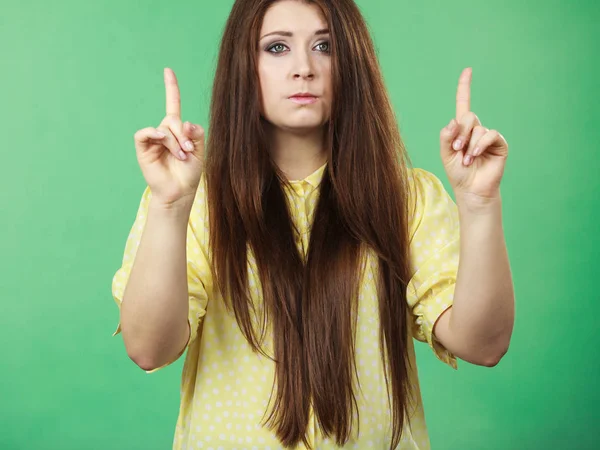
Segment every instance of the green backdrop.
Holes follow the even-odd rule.
[[[157,125],[165,113],[162,71],[165,66],[175,69],[181,85],[183,118],[206,125],[212,78],[220,34],[233,0],[161,2],[98,1],[4,2],[0,16],[1,75],[0,118],[2,140],[0,248],[1,259],[0,370],[0,449],[170,449],[179,402],[179,382],[183,361],[149,376],[128,359],[120,336],[112,338],[119,312],[111,296],[111,278],[120,265],[124,245],[145,184],[134,154],[133,133],[140,128]],[[511,147],[503,185],[504,223],[516,290],[517,318],[511,348],[499,365],[488,369],[460,362],[456,372],[436,360],[426,344],[417,344],[421,383],[432,444],[435,450],[492,449],[600,449],[598,423],[599,371],[598,271],[600,202],[598,44],[600,37],[600,9],[597,1],[506,1],[502,2],[363,0],[359,3],[370,25],[402,132],[414,165],[436,173],[450,190],[439,156],[439,130],[453,117],[457,78],[464,67],[473,66],[472,107],[487,127],[501,130]]]

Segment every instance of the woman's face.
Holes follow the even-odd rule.
[[[281,0],[273,4],[266,12],[259,37],[258,69],[262,94],[262,114],[270,123],[279,128],[295,132],[309,131],[321,127],[329,120],[332,100],[330,40],[326,22],[318,6],[295,0]],[[297,94],[313,96],[302,98],[293,96]]]

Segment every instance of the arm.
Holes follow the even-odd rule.
[[[190,330],[187,318],[189,309],[186,258],[186,244],[187,228],[192,202],[168,208],[151,199],[149,206],[145,225],[137,252],[125,290],[121,310],[122,335],[129,357],[144,370],[151,370],[177,358],[184,349],[190,336]]]
[[[496,365],[508,349],[514,323],[514,290],[502,225],[501,204],[501,197],[474,208],[472,198],[469,206],[457,196],[457,202],[460,220],[460,259],[453,304],[437,321],[434,331],[437,340],[459,358],[478,365],[491,366]]]

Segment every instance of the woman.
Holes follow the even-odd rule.
[[[458,201],[456,205],[433,174],[420,169],[410,169],[365,21],[352,0],[237,0],[224,30],[214,85],[206,160],[203,127],[181,122],[179,89],[174,73],[166,68],[167,114],[158,127],[141,129],[134,135],[138,160],[147,184],[119,271],[113,281],[113,295],[121,309],[121,330],[129,357],[150,373],[175,361],[188,349],[182,377],[181,405],[173,448],[429,448],[411,337],[428,342],[440,359],[456,369],[456,357],[481,365],[494,366],[507,350],[513,323],[513,289],[501,225],[499,187],[508,148],[500,134],[483,127],[469,109],[470,69],[463,73],[459,86],[456,117],[441,133],[441,156]],[[465,144],[456,151],[450,147],[456,137]]]

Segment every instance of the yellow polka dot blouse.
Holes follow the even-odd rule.
[[[207,217],[205,181],[203,176],[190,216],[187,235],[187,271],[189,291],[189,323],[191,330],[182,376],[180,408],[173,443],[173,449],[282,449],[281,445],[271,431],[260,424],[266,409],[274,379],[274,363],[262,356],[253,353],[239,329],[234,317],[226,311],[213,287],[209,266]],[[441,314],[452,305],[459,259],[459,225],[456,205],[435,175],[422,169],[411,168],[408,176],[416,182],[416,210],[410,221],[411,279],[407,293],[410,326],[414,338],[428,344],[439,359],[456,370],[456,358],[438,342],[432,334],[433,325]],[[391,437],[390,417],[378,339],[379,320],[374,277],[376,263],[374,258],[367,266],[360,288],[356,351],[358,373],[362,390],[357,396],[360,422],[360,436],[353,432],[353,438],[342,448],[388,450]],[[287,194],[293,207],[293,218],[299,226],[298,246],[302,250],[308,247],[310,226],[319,192],[318,188],[326,164],[304,179],[292,182],[293,190]],[[413,398],[410,429],[406,424],[398,450],[428,450],[430,446],[423,410],[413,343],[411,339],[408,351],[414,371],[410,374]],[[144,227],[151,192],[147,187],[142,196],[136,218],[126,243],[122,264],[113,278],[112,291],[114,299],[119,307]],[[308,433],[312,448],[325,450],[339,448],[332,440],[323,438],[312,413]],[[258,279],[254,261],[249,258],[249,284],[254,296],[258,295]],[[114,335],[121,331],[120,322]]]

